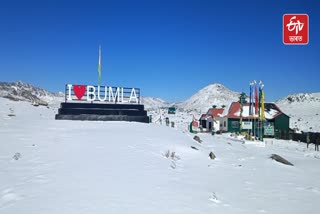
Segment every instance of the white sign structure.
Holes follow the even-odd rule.
[[[82,85],[77,85],[67,84],[67,89],[66,100],[68,101],[72,101],[76,100],[93,102],[94,101],[106,102],[119,103],[139,103],[139,98],[136,91],[140,89],[131,88],[115,87],[100,86]]]
[[[246,129],[251,130],[252,128],[252,122],[247,121],[243,121],[242,124],[242,129]]]
[[[264,135],[273,136],[274,136],[274,126],[265,126],[264,129]]]

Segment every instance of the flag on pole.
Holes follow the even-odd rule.
[[[263,89],[264,85],[262,83],[260,87],[262,89],[260,91],[261,95],[261,111],[260,118],[261,120],[265,120],[265,114],[264,99],[264,91]]]
[[[253,105],[252,98],[253,93],[252,95],[253,82],[251,82],[250,85],[250,92],[249,107],[249,115],[253,115],[253,107],[252,109]]]
[[[259,85],[259,118],[261,121],[261,105],[262,107],[261,103],[262,99],[261,101],[262,95],[262,90],[261,86],[262,82],[260,80]]]
[[[101,46],[99,46],[99,51],[98,66],[98,85],[100,85],[101,79]]]
[[[259,97],[257,86],[255,86],[255,115],[258,115],[259,107],[259,100],[258,95]]]
[[[253,82],[252,89],[251,104],[251,112],[253,116],[255,113],[254,109],[255,107],[254,102],[255,96],[254,98],[255,94],[254,89],[254,84]]]

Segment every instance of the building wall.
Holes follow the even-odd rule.
[[[219,131],[220,129],[220,120],[219,122],[218,117],[215,121],[214,123],[213,121],[213,126],[215,131]]]
[[[275,130],[287,131],[288,133],[289,129],[289,116],[285,115],[286,114],[283,114],[279,115],[279,116],[275,118]]]
[[[239,124],[240,119],[229,118],[228,121],[227,126],[228,132],[239,132],[240,130],[240,122]]]
[[[270,122],[274,122],[275,136],[287,134],[289,133],[289,118],[287,115],[283,114],[281,114],[273,120],[267,120]],[[227,130],[224,131],[233,132],[240,132],[240,119],[229,118],[227,124]],[[255,131],[254,128],[256,126],[255,123],[256,121],[251,124],[253,125],[252,130]],[[250,131],[248,130],[244,130],[244,129],[241,131]],[[242,120],[245,121],[249,121],[247,120]]]
[[[226,132],[228,131],[228,118],[226,117],[220,117],[219,119],[219,123],[220,129],[221,131]]]
[[[240,132],[240,123],[240,119],[236,118],[237,119],[233,118],[229,118],[228,121],[228,131],[231,132]],[[251,131],[253,131],[253,130],[256,125],[256,121],[252,121],[250,120],[252,123]],[[242,129],[241,131],[244,132],[250,132],[250,130],[248,129]],[[247,119],[243,119],[243,121],[250,121]]]

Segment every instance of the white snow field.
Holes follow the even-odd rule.
[[[314,152],[312,145],[307,150],[305,144],[288,141],[266,140],[267,144],[243,142],[227,135],[197,134],[204,141],[200,144],[193,140],[194,135],[180,129],[167,127],[165,125],[122,122],[66,121],[54,121],[54,115],[58,110],[52,107],[48,108],[41,106],[35,107],[26,102],[15,102],[0,97],[0,214],[39,214],[138,213],[181,213],[185,214],[210,213],[242,214],[259,213],[298,213],[319,213],[318,203],[320,199],[320,152]],[[290,161],[294,166],[283,165],[269,158],[271,154],[278,154]],[[218,157],[214,160],[208,158],[210,150]],[[199,150],[192,149],[191,146],[195,147]],[[175,117],[179,117],[179,111]]]

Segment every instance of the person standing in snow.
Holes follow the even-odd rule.
[[[308,149],[310,142],[310,135],[308,131],[306,138],[307,148]]]
[[[319,151],[320,138],[319,134],[318,136],[315,143],[315,151]]]
[[[168,117],[166,117],[165,121],[166,119],[166,126],[170,126],[169,125],[170,122]]]

